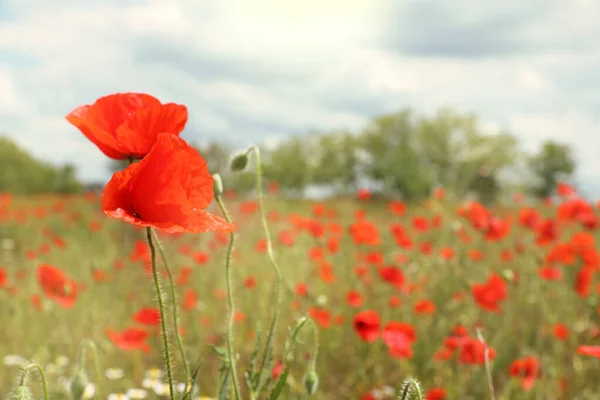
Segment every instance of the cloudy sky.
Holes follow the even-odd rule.
[[[150,93],[162,100],[187,104],[191,117],[184,138],[200,142],[218,138],[242,147],[316,129],[341,128],[360,129],[372,115],[409,107],[426,114],[445,106],[479,115],[489,129],[506,129],[518,136],[524,149],[534,149],[543,140],[552,138],[573,144],[579,163],[578,180],[600,196],[600,23],[600,2],[596,0],[315,0],[255,0],[251,2],[228,0],[55,0],[0,0],[0,132],[6,133],[37,156],[56,162],[75,162],[81,178],[88,180],[107,180],[107,162],[103,155],[63,118],[72,108],[113,92],[138,91]]]

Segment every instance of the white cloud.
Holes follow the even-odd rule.
[[[586,179],[597,179],[600,175],[600,160],[597,154],[600,147],[600,120],[577,110],[568,110],[562,113],[552,114],[539,114],[517,115],[511,121],[511,129],[521,136],[523,145],[530,150],[535,150],[540,143],[546,139],[552,138],[561,142],[571,144],[575,152],[576,159],[582,167],[579,173],[580,177]]]
[[[0,52],[7,61],[0,69],[0,131],[6,131],[37,155],[57,162],[76,161],[84,179],[106,179],[106,160],[63,116],[76,106],[116,91],[145,91],[163,100],[184,103],[190,108],[190,123],[184,137],[201,142],[209,138],[222,138],[239,147],[266,140],[276,142],[287,135],[332,128],[360,128],[372,115],[408,107],[428,114],[445,105],[480,115],[484,125],[498,130],[506,126],[520,136],[529,149],[548,137],[576,143],[582,176],[600,175],[588,143],[600,127],[597,91],[600,47],[592,38],[600,32],[593,16],[600,3],[588,0],[533,2],[530,6],[514,0],[503,3],[502,9],[472,0],[445,1],[417,0],[403,2],[358,0],[300,1],[253,0],[251,8],[239,1],[158,0],[101,2],[70,0],[58,3],[10,1],[13,15],[3,19],[0,9]]]

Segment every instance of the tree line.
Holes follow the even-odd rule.
[[[575,171],[576,164],[570,146],[552,141],[545,141],[536,153],[528,154],[519,148],[517,138],[506,131],[490,132],[483,129],[477,117],[471,114],[461,114],[445,108],[432,116],[416,115],[413,111],[406,109],[399,112],[374,117],[367,126],[357,132],[345,131],[316,132],[301,136],[291,136],[270,147],[262,147],[264,176],[268,179],[277,182],[282,193],[302,196],[308,188],[324,188],[333,194],[352,194],[360,187],[366,186],[386,196],[400,196],[406,200],[416,200],[426,197],[437,187],[443,187],[445,192],[460,198],[470,195],[485,203],[493,202],[502,194],[519,192],[541,198],[552,195],[558,181],[569,180]],[[235,175],[229,171],[228,165],[232,155],[232,148],[225,143],[214,141],[197,148],[207,160],[210,170],[221,174],[228,187],[242,193],[252,190],[254,181],[250,172]]]
[[[485,203],[494,201],[502,194],[518,191],[542,198],[551,195],[557,183],[572,176],[577,166],[569,145],[546,141],[534,154],[528,154],[519,148],[517,138],[506,131],[488,132],[475,115],[458,113],[445,108],[431,116],[419,115],[407,108],[398,112],[375,116],[365,127],[357,131],[339,130],[309,133],[305,135],[287,137],[270,146],[260,146],[263,160],[263,172],[266,179],[278,183],[281,192],[287,195],[302,196],[310,189],[323,189],[326,194],[351,195],[360,187],[370,187],[374,193],[414,200],[426,197],[437,187],[443,187],[446,193],[457,197],[474,196]],[[72,193],[82,190],[82,184],[77,180],[75,167],[70,164],[59,166],[35,159],[10,139],[0,137],[0,192],[27,193]],[[229,163],[235,151],[233,145],[220,141],[212,141],[196,147],[208,162],[209,171],[221,173],[227,188],[243,193],[252,191],[255,183],[253,172],[231,173]],[[112,172],[123,169],[128,161],[111,161],[108,168]]]
[[[76,176],[76,169],[74,165],[68,164],[60,166],[56,166],[47,162],[38,160],[17,145],[14,141],[7,137],[0,136],[0,192],[5,192],[19,194],[60,193],[76,193],[82,191],[82,186]]]

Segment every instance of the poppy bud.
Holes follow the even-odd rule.
[[[304,385],[308,394],[312,395],[317,391],[319,382],[319,378],[315,370],[314,369],[310,369],[306,374],[304,378]]]
[[[24,385],[22,385],[15,388],[10,397],[10,400],[33,400],[33,396],[31,391],[30,388]]]
[[[216,173],[217,174],[213,174],[213,189],[215,197],[217,196],[221,196],[224,192],[223,187],[223,183],[220,174]]]
[[[416,379],[412,378],[406,378],[401,385],[400,391],[399,400],[403,400],[422,399],[423,397],[421,392],[421,388],[419,383]]]
[[[248,163],[248,157],[247,153],[242,153],[233,157],[233,158],[230,164],[230,167],[232,171],[240,172],[244,170],[246,167]]]
[[[70,385],[70,389],[72,396],[72,400],[81,400],[83,397],[85,391],[88,384],[88,379],[86,374],[83,370],[79,370],[73,378]]]
[[[507,281],[512,282],[515,280],[515,275],[513,271],[509,269],[506,269],[502,271],[502,275]]]

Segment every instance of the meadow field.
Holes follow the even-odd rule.
[[[265,196],[265,210],[284,284],[270,375],[280,375],[287,329],[303,316],[309,316],[318,328],[301,331],[282,399],[309,398],[302,383],[318,332],[318,352],[315,367],[319,382],[316,399],[397,399],[401,382],[408,376],[419,379],[426,399],[489,399],[491,385],[496,399],[600,399],[600,322],[597,238],[597,208],[572,194],[535,204],[518,196],[510,207],[488,209],[475,202],[456,203],[445,199],[441,190],[417,205],[372,198],[363,190],[354,198],[317,201],[283,199],[272,184]],[[97,346],[101,377],[97,377],[91,350],[85,352],[83,367],[90,381],[86,396],[116,399],[165,398],[166,390],[155,294],[149,264],[150,254],[143,229],[103,216],[98,193],[72,196],[3,196],[0,205],[1,256],[0,261],[0,397],[7,397],[19,378],[19,366],[32,361],[44,366],[53,398],[68,398],[64,388],[79,368],[78,355],[89,339]],[[176,286],[184,350],[194,368],[202,359],[195,398],[214,398],[219,382],[221,361],[211,346],[225,346],[228,309],[224,262],[229,240],[228,234],[159,234]],[[256,198],[226,193],[225,200],[236,226],[236,242],[233,254],[234,345],[241,377],[259,337],[264,337],[274,310],[273,286],[276,278],[267,258],[265,237]],[[174,374],[178,383],[183,381],[183,368],[173,344]],[[39,376],[32,372],[29,381],[37,399],[42,397]],[[174,301],[163,278],[168,308]]]

